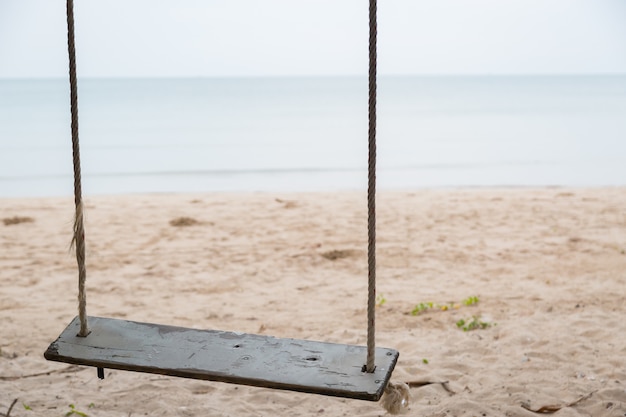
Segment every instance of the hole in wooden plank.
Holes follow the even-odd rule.
[[[305,360],[310,361],[315,361],[319,360],[319,358],[314,356],[310,356],[306,358],[305,359]]]

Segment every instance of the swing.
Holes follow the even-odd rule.
[[[375,138],[376,114],[376,0],[370,0],[369,95],[368,225],[368,280],[367,347],[213,330],[203,330],[99,317],[88,317],[86,311],[86,290],[85,247],[78,126],[77,87],[75,58],[73,0],[67,0],[69,72],[71,95],[71,126],[73,150],[75,207],[74,239],[79,275],[79,314],[47,349],[44,356],[48,360],[98,368],[98,377],[104,378],[104,368],[149,373],[311,393],[364,400],[378,401],[386,388],[399,355],[397,350],[375,347],[375,201],[376,143]]]

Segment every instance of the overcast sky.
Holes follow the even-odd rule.
[[[78,71],[80,76],[98,77],[159,76],[254,76],[367,74],[368,2],[364,0],[75,0]],[[626,73],[626,0],[379,0],[379,73],[384,74],[545,74]],[[67,71],[65,0],[0,0],[0,77],[63,77]]]

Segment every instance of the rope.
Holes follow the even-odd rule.
[[[71,130],[73,155],[74,177],[75,217],[73,243],[75,245],[79,276],[78,285],[79,291],[78,298],[79,304],[78,311],[79,309],[80,328],[78,336],[82,337],[86,337],[89,333],[86,309],[86,293],[85,284],[86,280],[85,249],[84,217],[83,212],[80,157],[78,127],[78,105],[75,48],[73,0],[67,0],[68,51],[69,61],[70,96],[71,106]]]
[[[370,0],[369,5],[369,90],[368,113],[369,122],[368,131],[368,143],[369,147],[368,160],[368,299],[367,356],[367,361],[364,368],[369,373],[373,373],[375,369],[375,319],[376,297],[376,210],[375,206],[376,188],[376,107],[377,85],[376,81],[377,75],[377,0]],[[389,414],[401,414],[409,411],[410,393],[409,386],[404,383],[394,383],[390,381],[385,388],[382,401],[382,405]]]
[[[376,84],[377,50],[377,0],[370,0],[369,7],[369,90],[368,113],[369,122],[368,135],[369,152],[368,157],[368,303],[367,352],[367,360],[365,368],[368,373],[374,372],[375,368],[375,318],[376,296],[376,212],[375,204],[376,184]]]

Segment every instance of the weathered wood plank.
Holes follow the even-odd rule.
[[[379,400],[396,364],[399,354],[395,349],[376,348],[376,370],[372,374],[361,372],[366,358],[365,346],[346,345],[304,340],[276,338],[269,336],[210,330],[201,330],[107,318],[89,317],[91,334],[85,338],[77,337],[79,322],[76,317],[43,355],[49,360],[96,367],[151,373],[319,394],[375,401]]]

